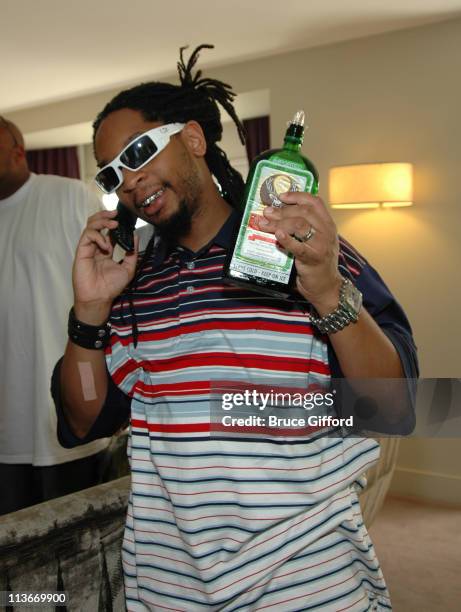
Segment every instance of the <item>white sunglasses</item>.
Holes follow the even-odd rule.
[[[96,174],[95,179],[96,184],[107,194],[114,192],[123,182],[123,176],[121,168],[125,168],[134,171],[139,170],[157,155],[168,145],[171,136],[181,131],[185,124],[181,123],[171,123],[154,128],[145,132],[136,138],[125,147],[110,163],[106,165]]]

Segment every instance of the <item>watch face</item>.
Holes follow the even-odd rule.
[[[344,294],[344,301],[347,306],[354,314],[358,314],[361,308],[362,302],[362,295],[360,291],[350,282],[348,282],[345,287]]]

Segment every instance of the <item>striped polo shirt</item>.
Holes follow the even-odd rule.
[[[364,486],[363,472],[377,461],[380,446],[372,439],[329,437],[317,431],[301,438],[272,435],[237,437],[210,431],[210,406],[214,385],[226,381],[251,390],[259,385],[277,390],[288,384],[297,389],[307,389],[314,384],[326,385],[331,375],[327,339],[314,332],[302,303],[294,299],[277,299],[225,284],[222,279],[223,265],[237,218],[233,213],[214,240],[196,254],[179,246],[169,249],[160,245],[142,268],[131,307],[126,296],[115,300],[111,316],[112,338],[106,354],[108,368],[115,384],[132,399],[129,448],[132,482],[122,554],[128,610],[234,611],[241,610],[306,610],[357,611],[390,609],[390,601],[374,550],[362,519],[356,491]],[[347,243],[341,242],[340,268],[344,275],[357,276],[365,263]],[[132,335],[133,312],[139,332],[136,347]]]

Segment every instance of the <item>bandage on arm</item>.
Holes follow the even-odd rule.
[[[78,362],[77,364],[80,375],[82,390],[83,401],[92,401],[97,399],[97,395],[94,376],[91,362]]]
[[[82,444],[86,444],[95,440],[112,436],[128,425],[131,411],[131,397],[126,394],[108,377],[107,393],[102,408],[85,436],[77,436],[69,422],[64,409],[61,391],[61,371],[63,356],[55,366],[52,374],[51,385],[51,393],[55,404],[57,420],[57,436],[62,448],[73,448]],[[91,392],[91,385],[85,390]],[[82,381],[87,384],[87,380]]]
[[[68,422],[76,436],[83,438],[88,432],[98,416],[106,398],[108,385],[108,374],[103,351],[86,349],[68,342],[61,366],[60,377],[60,389],[63,411]]]

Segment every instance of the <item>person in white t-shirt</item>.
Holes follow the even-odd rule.
[[[23,138],[18,128],[10,122],[0,117],[0,406],[0,480],[2,484],[0,499],[0,515],[97,484],[104,466],[109,439],[100,440],[69,450],[60,446],[56,434],[56,416],[49,388],[53,366],[63,351],[67,340],[66,329],[68,313],[73,301],[71,273],[76,246],[88,216],[102,208],[99,199],[79,180],[49,175],[36,175],[30,172],[25,154]]]

